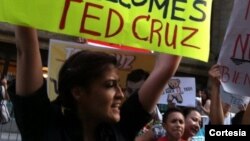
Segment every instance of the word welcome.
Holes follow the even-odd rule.
[[[123,2],[123,0],[107,0],[107,1],[120,4],[120,5],[129,9],[133,8],[142,7],[142,6],[147,7],[144,5],[148,5],[148,12],[151,13],[155,7],[157,11],[162,9],[163,13],[162,16],[164,19],[167,18],[168,11],[171,11],[171,13],[169,14],[172,20],[175,20],[184,21],[186,20],[182,17],[178,17],[180,16],[176,15],[177,12],[185,12],[187,3],[187,0],[179,1],[181,0],[172,0],[172,4],[170,7],[170,4],[171,0],[163,0],[161,4],[159,1],[160,0],[143,0],[139,1],[133,0],[129,3]],[[200,22],[205,20],[206,16],[206,12],[201,8],[200,9],[200,5],[205,6],[207,5],[207,2],[205,0],[201,0],[197,1],[198,0],[194,1],[193,0],[192,7],[194,10],[196,12],[200,14],[200,17],[195,16],[190,13],[189,19],[193,21]],[[183,7],[178,6],[178,2],[179,3],[186,5]]]

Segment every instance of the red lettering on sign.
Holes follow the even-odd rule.
[[[117,35],[120,31],[121,33],[122,27],[123,29],[124,22],[122,17],[120,13],[119,15],[119,12],[113,9],[110,9],[109,12],[107,24],[105,37],[111,37]],[[109,33],[110,27],[110,26],[112,23],[111,24],[111,19],[112,15],[113,15],[116,14],[118,16],[120,23],[118,28],[115,32],[111,34]],[[112,14],[113,13],[115,14]]]
[[[150,17],[149,15],[147,16],[140,16],[136,17],[132,24],[132,32],[136,39],[147,41],[148,39],[148,37],[139,37],[139,35],[137,31],[136,32],[137,25],[136,27],[137,23],[138,22],[143,19],[146,19],[144,20],[148,21]]]
[[[162,25],[161,21],[156,19],[152,19],[151,26],[150,42],[151,44],[153,39],[153,34],[154,32],[157,36],[158,34],[158,46],[160,46],[161,42],[161,36],[160,32],[162,29]],[[159,26],[158,28],[155,28],[156,24],[160,25]]]
[[[83,1],[81,0],[65,0],[65,3],[62,16],[61,19],[59,28],[62,29],[64,29],[65,25],[66,18],[67,16],[68,10],[70,6],[70,2],[72,1],[80,3]]]
[[[238,58],[240,57],[240,59],[247,60],[245,57],[245,53],[247,52],[247,49],[249,49],[249,54],[248,59],[250,59],[250,44],[249,40],[250,38],[250,34],[247,34],[245,37],[245,41],[244,41],[242,36],[240,33],[236,38],[235,44],[233,52],[232,58],[237,58],[236,55],[236,54],[241,56],[238,57]],[[240,50],[237,49],[240,48]]]
[[[232,80],[233,84],[234,82],[236,85],[239,80],[239,72],[235,71],[234,72]]]
[[[170,23],[167,22],[165,28],[165,29],[164,28],[162,21],[161,21],[157,19],[151,19],[151,29],[149,35],[149,37],[140,37],[139,29],[137,25],[140,20],[145,19],[144,22],[150,22],[150,17],[149,15],[147,16],[139,16],[134,19],[132,28],[132,32],[135,38],[141,40],[146,41],[150,41],[148,42],[153,43],[153,38],[158,38],[156,39],[158,47],[159,46],[162,46],[162,40],[164,40],[167,47],[173,47],[173,49],[176,49],[178,41],[179,41],[182,46],[185,47],[191,47],[196,49],[200,49],[200,47],[194,45],[187,42],[189,41],[193,38],[195,38],[199,30],[195,28],[187,27],[179,27],[179,26],[175,24],[174,26],[173,33],[170,33]],[[183,36],[183,34],[179,35],[178,37],[178,31],[182,29],[182,33],[186,33],[184,35],[188,35],[184,37]],[[165,35],[162,31],[162,30],[166,30],[165,31]],[[178,38],[179,36],[179,40]]]
[[[244,81],[244,85],[248,84],[246,83],[250,84],[250,78],[249,74],[246,74]]]
[[[88,14],[89,7],[90,9],[91,7],[94,8],[102,9],[103,7],[103,6],[91,3],[86,3],[85,6],[83,15],[80,29],[80,32],[83,33],[89,34],[95,36],[100,36],[101,34],[101,33],[91,30],[85,29],[85,23],[87,18],[91,18],[93,19],[100,20],[100,18],[96,16]]]
[[[242,72],[235,70],[231,69],[233,68],[230,69],[230,68],[226,66],[222,66],[221,71],[221,80],[223,83],[227,83],[230,82],[235,84],[244,85],[249,85],[250,87],[250,77],[248,73],[246,72]]]
[[[132,27],[131,31],[134,37],[138,40],[148,42],[151,44],[157,44],[158,47],[163,46],[170,47],[176,49],[178,45],[182,45],[179,47],[189,47],[197,49],[201,48],[191,43],[191,39],[195,38],[199,30],[195,28],[189,27],[179,26],[176,24],[171,25],[171,23],[165,22],[158,19],[151,19],[150,15],[141,15],[132,20]],[[98,10],[103,10],[104,6],[93,3],[87,2],[83,5],[83,14],[81,19],[81,23],[79,28],[79,32],[84,34],[88,34],[94,36],[102,36],[102,31],[96,31],[100,28],[93,28],[87,27],[87,23],[100,24],[102,18],[106,18],[94,13],[89,11]],[[106,25],[103,26],[105,32],[103,38],[110,38],[118,35],[119,34],[123,34],[124,20],[121,14],[117,11],[111,8],[107,14]],[[60,29],[65,29],[65,23],[71,2],[75,2],[82,3],[84,0],[66,0],[64,9],[60,24]],[[148,32],[143,32],[144,24],[148,24],[151,30],[145,29]],[[112,19],[114,18],[118,19],[115,25],[111,22],[115,21]],[[112,27],[112,25],[117,26],[118,27]],[[78,20],[74,22],[79,22]],[[126,31],[126,33],[128,32],[130,31]]]
[[[222,75],[221,80],[222,82],[226,82],[230,80],[229,68],[225,66],[222,66],[221,71],[221,77]]]
[[[183,30],[188,30],[192,32],[187,36],[185,37],[184,38],[181,42],[182,45],[188,47],[192,47],[198,49],[200,49],[200,47],[189,44],[186,43],[189,39],[193,37],[198,31],[198,29],[189,27],[183,27]]]
[[[176,49],[176,45],[177,33],[178,28],[177,25],[175,25],[174,30],[172,34],[173,35],[172,40],[172,42],[171,43],[167,42],[169,41],[168,38],[165,38],[165,42],[167,46],[173,46],[174,49]],[[169,23],[167,23],[166,26],[165,37],[168,37],[169,35]]]
[[[247,20],[248,16],[248,14],[250,11],[249,12],[250,6],[250,0],[248,0],[247,10],[246,11],[245,16],[245,20]]]

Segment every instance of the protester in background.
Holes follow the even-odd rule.
[[[146,71],[142,69],[134,69],[136,70],[132,70],[127,76],[126,83],[126,88],[125,92],[126,98],[128,98],[132,95],[137,93],[140,88],[149,76],[149,72]],[[139,133],[137,139],[134,139],[138,141],[139,141],[140,135],[145,133],[146,132],[153,126],[156,126],[154,125],[162,122],[162,116],[158,108],[158,106],[156,106],[153,116],[152,120],[143,127]]]
[[[182,136],[182,140],[204,141],[204,133],[200,135],[197,135],[198,131],[200,131],[202,125],[201,124],[201,115],[197,109],[192,107],[183,107],[182,110],[184,116],[185,126],[184,132]],[[139,138],[141,139],[136,141],[156,141],[160,138],[167,135],[168,134],[167,131],[164,130],[163,126],[156,126],[158,127],[154,127]],[[167,109],[170,109],[175,108],[173,107],[169,108]],[[163,117],[163,121],[164,123],[164,119]]]
[[[199,112],[200,110],[201,115],[209,115],[210,113],[210,108],[211,102],[209,94],[207,90],[205,89],[200,90],[198,92],[198,97],[201,99],[197,101]]]
[[[7,104],[9,100],[9,95],[7,91],[8,86],[7,81],[8,80],[4,77],[5,78],[1,79],[0,90],[0,124],[5,124],[9,122],[10,120],[10,115],[9,110],[7,106]]]
[[[162,124],[167,133],[165,136],[159,138],[157,141],[182,141],[182,137],[184,133],[185,125],[184,116],[181,110],[177,108],[170,108],[164,113],[163,118],[163,122]]]
[[[182,137],[183,140],[190,141],[192,139],[193,141],[193,137],[197,134],[200,129],[202,125],[201,126],[202,122],[201,124],[202,121],[200,112],[195,108],[189,107],[183,109],[183,113],[185,118],[185,131]],[[204,136],[203,134],[203,138],[204,140]]]
[[[5,78],[1,79],[1,85],[0,83],[1,88],[0,89],[2,94],[1,97],[1,101],[2,99],[6,101],[9,100],[9,96],[7,91],[8,85],[7,79],[4,77]]]
[[[137,136],[135,141],[155,141],[161,137],[165,136],[166,134],[166,132],[162,125],[162,118],[161,120],[157,120],[159,121],[151,125],[151,127],[146,131],[148,132],[144,132],[138,136]],[[168,103],[166,107],[167,109],[162,113],[165,113],[168,109],[175,108],[176,106],[176,104],[171,102],[172,103]]]
[[[139,90],[139,89],[145,81],[148,78],[149,74],[148,72],[142,69],[134,69],[136,70],[132,70],[127,76],[126,83],[125,93],[127,98],[128,97],[132,95],[132,94]]]
[[[245,112],[244,110],[239,110],[241,111],[238,111],[232,119],[231,124],[234,125],[241,125],[242,123],[242,119]]]
[[[117,65],[117,61],[115,56],[100,52],[81,51],[71,56],[64,64],[60,70],[58,82],[59,92],[59,96],[62,107],[62,110],[51,104],[46,93],[46,86],[42,74],[42,64],[38,42],[37,33],[34,29],[18,26],[16,29],[17,61],[16,92],[13,92],[14,87],[9,88],[12,93],[11,98],[13,103],[16,121],[22,136],[22,140],[27,141],[78,141],[82,140],[89,141],[101,141],[105,140],[112,141],[132,141],[143,126],[150,121],[151,116],[167,82],[175,73],[182,57],[163,54],[159,54],[156,60],[155,66],[150,75],[140,88],[138,92],[130,97],[122,104],[124,95],[119,84],[119,79]]]
[[[240,125],[244,122],[246,121],[244,120],[243,119],[243,118],[245,115],[247,108],[247,106],[250,104],[243,103],[242,105],[241,103],[239,107],[238,105],[239,110],[232,119],[232,125]],[[248,116],[247,118],[249,118]]]

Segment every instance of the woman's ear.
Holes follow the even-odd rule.
[[[79,100],[83,94],[84,90],[80,87],[74,87],[73,89],[72,87],[71,93],[76,101],[80,101]]]

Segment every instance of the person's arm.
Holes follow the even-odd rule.
[[[139,99],[143,107],[147,112],[152,113],[155,109],[155,107],[168,81],[175,73],[176,72],[181,60],[181,58],[182,57],[173,55],[165,54],[159,54],[157,57],[157,58],[154,69],[152,71],[147,79],[141,87],[138,93],[139,93]]]
[[[17,26],[15,32],[16,43],[17,51],[17,62],[16,83],[16,94],[22,96],[32,94],[41,87],[43,83],[42,68],[42,64],[39,46],[37,31],[34,29],[26,27]]]
[[[209,79],[210,77],[212,87],[211,88],[211,98],[210,113],[209,117],[211,122],[211,124],[223,124],[224,122],[224,115],[221,101],[220,94],[220,80],[219,80],[221,75],[220,72],[220,66],[217,64],[211,67],[209,71]]]
[[[47,96],[46,90],[46,86],[42,84],[44,84],[44,80],[42,74],[42,63],[41,58],[38,38],[37,31],[34,29],[26,27],[17,26],[15,30],[16,43],[17,53],[17,65],[15,93],[14,94],[11,88],[10,95],[13,104],[13,108],[16,121],[17,125],[22,136],[22,140],[45,140],[41,138],[46,134],[43,132],[48,130],[48,124],[51,118],[50,119],[51,112],[55,109],[51,108],[50,102]]]

